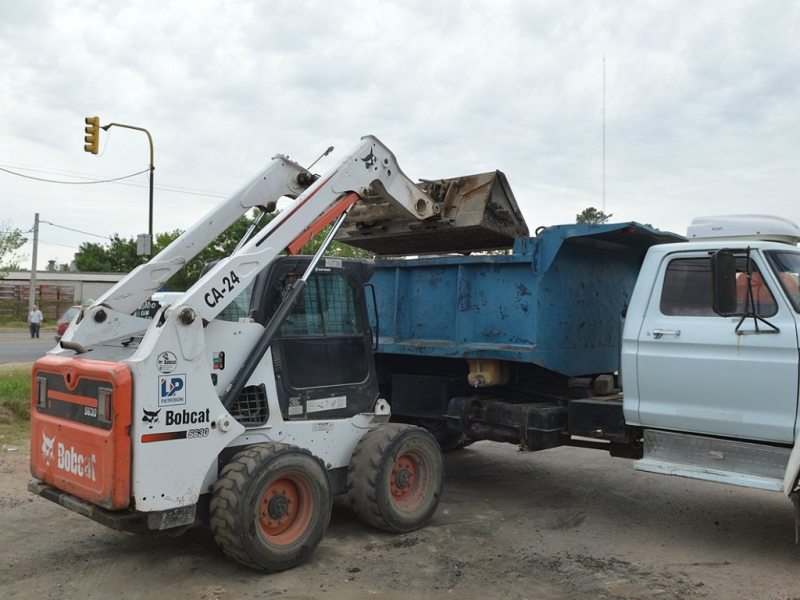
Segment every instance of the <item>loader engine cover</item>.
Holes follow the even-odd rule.
[[[130,502],[131,443],[129,433],[131,422],[131,374],[125,364],[48,355],[36,361],[32,374],[31,435],[31,474],[45,483],[109,510],[127,508]]]
[[[419,254],[450,252],[467,253],[474,251],[511,248],[515,238],[529,236],[528,229],[505,175],[501,171],[418,183],[418,187],[428,194],[440,208],[437,216],[421,221],[404,215],[376,192],[357,202],[336,237],[338,241],[382,255]]]

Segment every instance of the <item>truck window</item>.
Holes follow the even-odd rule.
[[[770,252],[768,255],[769,260],[777,276],[781,286],[796,312],[800,312],[800,254],[792,252]]]
[[[665,277],[662,293],[660,307],[662,314],[673,316],[716,316],[712,308],[712,285],[710,263],[710,258],[698,258],[676,259],[669,263]],[[752,303],[753,313],[763,317],[770,317],[777,313],[777,305],[773,296],[763,279],[755,263],[751,259],[751,275]],[[737,301],[739,314],[744,314],[748,308],[748,294],[746,258],[737,256]]]

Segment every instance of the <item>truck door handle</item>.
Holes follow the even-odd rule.
[[[653,329],[653,335],[654,339],[660,339],[664,335],[673,335],[677,337],[680,336],[681,330],[673,330]]]

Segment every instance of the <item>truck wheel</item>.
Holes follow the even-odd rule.
[[[377,528],[393,532],[406,533],[424,526],[434,514],[439,504],[443,486],[443,462],[441,450],[433,436],[422,428],[400,424],[386,424],[378,427],[364,435],[356,446],[350,461],[347,479],[348,498],[354,511],[364,522]]]
[[[275,443],[267,443],[251,446],[235,455],[223,469],[213,491],[211,503],[211,526],[215,540],[227,555],[249,567],[268,572],[276,572],[294,567],[310,556],[321,540],[328,525],[332,509],[332,496],[327,474],[321,462],[306,450],[293,446]]]

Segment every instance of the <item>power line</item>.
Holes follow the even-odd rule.
[[[67,248],[74,250],[78,250],[81,248],[66,244],[51,242],[40,238],[39,241],[40,244],[45,244],[45,245],[58,247]]]
[[[51,167],[41,167],[24,163],[6,162],[0,162],[0,166],[17,169],[25,171],[31,171],[41,173],[64,175],[71,177],[82,179],[93,179],[96,177],[91,174],[79,172],[63,169],[59,169]]]
[[[110,240],[113,238],[106,236],[104,236],[83,231],[68,227],[55,224],[51,222],[40,220],[40,224],[44,223],[55,227],[75,232],[96,237]]]
[[[2,167],[0,167],[0,171],[6,172],[10,174],[25,178],[43,182],[59,184],[76,185],[82,185],[114,182],[130,178],[148,172],[148,169],[132,174],[116,178],[103,180],[79,181],[62,181],[46,179],[22,174]]]
[[[159,185],[155,185],[154,188],[162,191],[207,197],[218,198],[225,198],[228,196],[222,193],[181,186]],[[61,174],[71,177],[90,180],[94,177],[88,174],[60,169],[34,167],[18,163],[0,163],[19,169],[42,173]],[[141,184],[129,182],[120,183],[118,180],[107,180],[120,185],[133,187],[146,188],[150,184]],[[148,172],[149,168],[137,174],[136,175]],[[29,177],[33,180],[38,178]],[[2,169],[9,172],[8,169]]]

